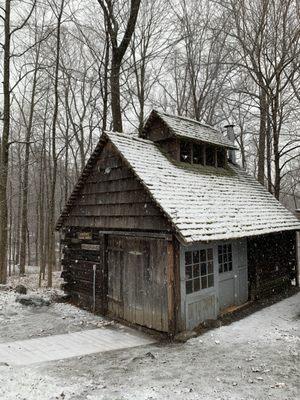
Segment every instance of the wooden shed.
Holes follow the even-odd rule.
[[[300,222],[286,209],[257,181],[234,163],[235,144],[229,138],[214,128],[189,119],[153,111],[144,125],[143,137],[106,131],[101,137],[57,223],[57,229],[61,231],[64,288],[77,304],[128,322],[171,334],[192,329],[204,320],[217,317],[224,310],[290,286],[296,272],[296,231],[300,229]]]

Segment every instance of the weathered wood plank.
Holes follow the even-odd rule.
[[[121,192],[111,192],[88,194],[84,194],[80,195],[76,204],[81,205],[89,205],[87,204],[94,205],[101,204],[105,205],[116,204],[121,204],[144,203],[151,203],[152,201],[144,190],[140,188],[141,189],[135,190],[125,190]]]
[[[172,242],[168,242],[167,247],[167,279],[168,301],[168,318],[169,332],[175,334],[176,326],[175,300],[175,279],[174,272],[175,274],[174,268],[175,270],[174,261],[174,249],[173,244]]]
[[[84,205],[86,206],[78,205],[74,206],[70,215],[79,216],[116,216],[120,217],[125,216],[144,216],[151,215],[160,216],[160,212],[158,208],[154,205],[150,203],[138,203],[136,204],[132,203],[130,204],[112,204],[108,205],[104,204],[92,205]]]
[[[147,230],[161,230],[166,231],[170,229],[169,225],[165,223],[166,222],[159,217],[155,216],[144,216],[139,218],[135,217],[117,217],[113,216],[109,217],[95,217],[69,216],[67,223],[70,226],[85,227],[87,226],[95,228],[99,228],[124,229]]]

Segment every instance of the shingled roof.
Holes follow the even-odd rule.
[[[224,134],[217,129],[213,127],[199,122],[195,120],[180,116],[173,115],[153,110],[144,125],[143,131],[146,132],[149,126],[151,125],[154,118],[158,118],[162,120],[164,124],[168,127],[172,134],[178,137],[194,140],[196,140],[232,149],[237,149],[233,142],[227,138]]]
[[[189,165],[171,160],[154,142],[130,135],[115,133],[105,133],[104,138],[109,140],[134,172],[154,200],[163,211],[173,225],[183,242],[188,243],[214,240],[233,239],[288,230],[300,230],[300,222],[284,207],[260,184],[243,170],[231,165],[227,169]],[[57,229],[61,226],[71,207],[73,201],[72,197],[58,222]],[[101,141],[88,165],[89,170],[99,154],[101,145]],[[75,189],[75,197],[84,183],[83,178]]]

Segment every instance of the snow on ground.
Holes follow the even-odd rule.
[[[299,350],[300,293],[293,296],[231,324],[208,332],[183,344],[158,344],[32,365],[27,367],[14,367],[0,364],[0,398],[4,400],[52,400],[56,399],[89,400],[244,400],[293,400],[299,398],[300,389]],[[102,319],[66,304],[57,304],[37,310],[26,311],[23,306],[14,305],[12,293],[0,292],[0,338],[2,342],[44,334],[43,329],[49,334],[80,330],[101,323]],[[4,321],[7,327],[2,328]]]
[[[15,301],[17,294],[13,291],[0,291],[0,343],[10,341],[27,339],[55,334],[64,334],[111,324],[112,322],[71,305],[62,303],[53,303],[48,307],[29,307],[23,306]],[[53,288],[49,289],[45,287],[46,283],[44,280],[42,288],[38,288],[38,274],[29,274],[23,277],[10,277],[7,284],[13,288],[19,284],[23,284],[29,289],[28,294],[41,295],[46,298],[54,298],[58,295],[63,293],[59,288],[61,281],[60,277],[60,272],[53,273]]]

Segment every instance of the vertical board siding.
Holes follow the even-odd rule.
[[[168,331],[168,299],[167,276],[167,242],[162,239],[153,239],[113,236],[108,236],[108,271],[109,281],[108,308],[110,315],[126,320],[132,323],[144,326],[160,331]]]

